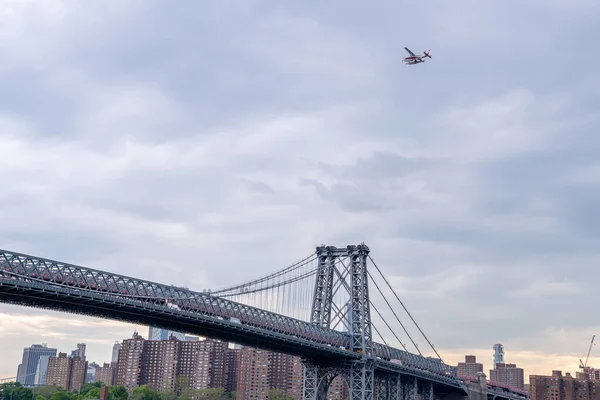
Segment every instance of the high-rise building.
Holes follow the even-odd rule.
[[[531,400],[600,400],[600,381],[585,379],[575,379],[568,372],[564,377],[561,371],[552,371],[552,376],[530,375],[529,394]]]
[[[72,359],[68,357],[66,353],[59,353],[57,357],[49,357],[46,384],[49,386],[56,386],[61,387],[66,390],[69,390],[70,384],[70,378],[72,363]]]
[[[178,340],[185,341],[185,333],[177,332],[165,329],[154,327],[150,327],[149,330],[148,340],[168,340],[171,336],[175,336]]]
[[[327,400],[345,400],[349,398],[349,392],[348,387],[346,383],[342,377],[338,375],[331,383],[327,395]],[[302,399],[297,397],[297,400]]]
[[[70,379],[70,386],[68,390],[72,391],[81,389],[86,383],[87,374],[88,366],[88,362],[84,360],[81,356],[77,355],[77,356],[72,357],[72,363]]]
[[[483,372],[483,363],[476,363],[476,356],[472,355],[465,355],[465,362],[459,362],[457,369],[458,376],[476,376],[478,372]]]
[[[116,385],[123,386],[127,389],[131,390],[137,387],[141,384],[140,381],[142,369],[142,357],[144,349],[144,338],[135,332],[131,339],[124,340],[121,345],[118,353],[118,357],[116,377]]]
[[[496,369],[496,365],[499,363],[504,363],[504,349],[502,344],[494,344],[493,348],[494,352],[493,365],[493,369]]]
[[[100,367],[97,363],[93,362],[88,364],[87,372],[86,383],[93,383],[95,382],[96,370]]]
[[[114,380],[114,368],[111,363],[104,363],[103,366],[96,367],[95,380],[97,382],[101,382],[108,386],[114,385],[113,378]]]
[[[274,389],[281,389],[289,396],[298,400],[302,400],[302,391],[303,367],[299,357],[262,350],[249,347],[244,347],[240,350],[232,350],[239,351],[239,360],[237,389],[236,392],[238,400],[266,400],[269,390]],[[336,400],[343,400],[342,396],[338,399],[336,396]],[[342,387],[340,393],[344,392]]]
[[[50,357],[48,361],[46,384],[49,386],[58,386],[63,388],[68,391],[79,390],[86,382],[87,369],[88,365],[87,361],[82,360],[80,356],[67,357],[66,353],[59,353],[58,357]]]
[[[49,355],[45,355],[40,357],[36,371],[35,380],[34,384],[40,386],[42,386],[46,384],[46,380],[47,374],[48,362],[50,357]]]
[[[121,345],[118,341],[116,341],[113,346],[111,361],[111,363],[112,363],[116,364],[112,366],[116,366],[117,360],[118,362],[118,357]]]
[[[501,363],[497,363],[495,369],[490,370],[490,381],[493,381],[501,383],[520,389],[524,389],[524,370],[521,368],[517,368],[516,364]]]
[[[234,348],[232,349],[227,349],[227,362],[226,364],[227,368],[225,388],[225,392],[234,392],[237,390],[239,369],[240,364],[241,348]]]
[[[270,389],[281,389],[297,400],[302,400],[303,374],[303,369],[300,358],[286,354],[276,353],[270,353],[268,380]]]
[[[112,374],[113,374],[111,378],[110,385],[114,385],[116,381],[117,366],[119,353],[121,345],[118,341],[115,341],[112,351],[111,363],[110,364],[112,368],[111,367]]]
[[[241,349],[240,356],[240,361],[236,394],[237,400],[266,400],[269,389],[268,375],[269,371],[269,360],[270,352],[265,350],[245,346]]]
[[[228,370],[226,365],[227,359],[228,344],[229,343],[210,339],[206,339],[212,341],[212,346],[209,359],[210,365],[210,388],[224,388],[226,384],[226,378]]]
[[[169,392],[174,390],[177,376],[177,365],[180,341],[173,337],[168,341],[161,340],[145,340],[142,355],[142,366],[141,370],[140,381],[148,385],[151,389],[163,392]]]
[[[35,344],[30,347],[24,349],[23,354],[22,361],[19,367],[17,377],[17,381],[25,386],[31,386],[35,384],[37,368],[41,357],[43,356],[47,356],[51,357],[56,356],[57,349],[53,348],[48,348],[46,344]]]
[[[600,370],[587,366],[586,365],[581,372],[576,372],[576,379],[581,379],[600,380]]]
[[[135,333],[134,338],[123,341],[117,364],[116,384],[131,389],[144,384],[155,390],[164,391],[173,391],[187,389],[202,389],[214,387],[225,387],[226,383],[227,359],[227,343],[217,341],[210,339],[199,341],[182,341],[173,336],[168,340],[146,340]]]
[[[85,355],[86,349],[86,344],[84,343],[78,343],[77,346],[77,348],[71,352],[70,357],[72,357],[79,356],[84,362],[86,359]]]

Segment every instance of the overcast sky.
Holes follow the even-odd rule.
[[[198,289],[219,287],[283,268],[309,254],[321,243],[342,246],[363,241],[447,362],[455,363],[470,352],[491,369],[493,343],[504,343],[507,361],[519,363],[529,373],[550,373],[553,368],[575,372],[593,334],[600,334],[600,321],[596,311],[600,253],[600,171],[598,37],[599,1],[541,0],[396,2],[319,1],[152,1],[0,0],[0,248]],[[0,304],[0,378],[14,376],[24,347],[43,342],[69,353],[80,341],[87,342],[89,361],[109,362],[112,344],[145,327]],[[431,49],[432,59],[417,66],[403,66],[404,45],[416,52]],[[600,366],[600,351],[593,350],[590,364]]]

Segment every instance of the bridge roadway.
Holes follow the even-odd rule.
[[[0,302],[67,312],[160,327],[176,331],[182,331],[208,337],[326,362],[351,362],[367,356],[349,350],[350,336],[346,333],[320,327],[310,323],[185,288],[175,287],[18,253],[0,250]],[[457,378],[456,368],[443,364],[439,360],[416,355],[378,343],[373,343],[373,352],[377,370],[397,373],[430,381],[442,392],[466,392],[463,382]]]

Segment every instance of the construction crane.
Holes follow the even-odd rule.
[[[592,346],[594,343],[595,335],[593,335],[586,357],[585,364],[580,358],[580,366],[578,366],[582,369],[584,369],[587,367],[587,363],[591,352]]]

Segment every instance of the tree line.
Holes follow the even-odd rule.
[[[108,400],[236,400],[236,393],[225,392],[223,388],[196,389],[190,389],[181,382],[177,382],[175,391],[156,391],[145,385],[140,386],[134,389],[129,393],[124,386],[108,386]],[[100,388],[105,385],[101,382],[85,384],[80,390],[70,392],[60,387],[54,386],[44,386],[32,388],[28,388],[17,382],[0,384],[0,400],[94,400],[100,398]],[[295,400],[282,389],[270,389],[267,395],[267,400]]]

